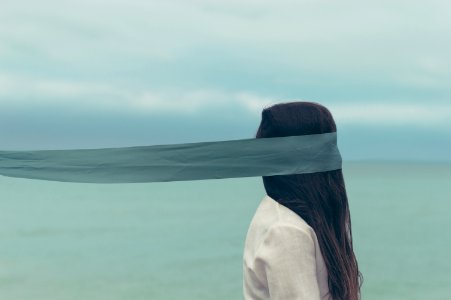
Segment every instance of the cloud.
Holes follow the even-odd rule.
[[[35,2],[18,0],[2,2],[0,13],[0,106],[57,106],[134,112],[147,114],[158,113],[197,114],[216,108],[232,111],[238,109],[257,116],[265,106],[285,100],[317,99],[329,107],[338,121],[345,124],[438,126],[442,124],[449,126],[451,89],[451,65],[448,54],[451,50],[447,29],[451,26],[451,5],[449,1],[431,0],[426,6],[418,0],[406,2],[385,0],[369,3],[353,0],[334,3],[325,0],[237,1],[182,0],[166,1],[124,0],[46,0]]]
[[[205,111],[211,108],[222,107],[229,110],[245,110],[253,114],[261,112],[263,107],[274,103],[274,99],[261,96],[244,91],[232,92],[227,92],[216,90],[193,90],[195,91],[177,92],[159,92],[145,91],[138,94],[129,101],[132,108],[148,110],[150,112],[177,112],[187,114],[195,113],[201,111]]]
[[[190,114],[202,112],[211,108],[224,107],[232,110],[237,108],[253,113],[261,111],[262,107],[271,103],[273,99],[261,96],[245,91],[230,92],[212,89],[179,90],[175,89],[158,90],[138,89],[109,85],[105,83],[84,82],[50,79],[43,79],[13,75],[0,74],[0,106],[6,107],[20,104],[29,106],[33,105],[42,107],[56,105],[97,108],[104,110],[127,110],[136,112],[153,114],[167,113]],[[40,99],[34,103],[29,98]]]
[[[146,89],[133,89],[101,83],[71,81],[14,76],[2,74],[0,78],[0,106],[6,107],[20,103],[30,106],[50,107],[56,105],[70,107],[87,107],[105,110],[128,111],[143,114],[173,114],[190,115],[218,108],[227,111],[245,111],[253,115],[259,115],[264,107],[280,102],[291,101],[316,101],[312,99],[285,99],[277,97],[264,96],[252,91],[228,91],[216,89],[197,89],[193,90],[161,89],[152,90]],[[329,108],[338,123],[343,124],[390,126],[396,125],[435,126],[443,124],[448,125],[451,118],[451,104],[443,103],[421,103],[401,102],[381,100],[372,102],[351,101],[337,103],[332,101],[320,103]],[[29,103],[30,96],[41,100],[36,103]]]
[[[451,104],[408,103],[384,102],[379,102],[372,103],[349,103],[333,104],[327,105],[337,121],[337,122],[345,125],[349,124],[358,125],[366,125],[389,126],[410,125],[424,127],[432,127],[440,125],[444,125],[449,126],[451,118]]]
[[[9,60],[40,59],[49,63],[49,69],[39,71],[50,72],[56,64],[86,73],[102,70],[121,70],[128,65],[134,66],[156,62],[163,68],[171,62],[183,68],[187,61],[201,61],[214,58],[215,65],[232,60],[256,68],[264,63],[267,70],[285,71],[287,79],[297,70],[349,76],[353,79],[398,83],[413,87],[420,81],[430,85],[446,87],[451,77],[451,69],[447,53],[451,52],[451,45],[446,38],[451,21],[451,6],[448,1],[432,0],[425,7],[421,1],[400,2],[384,1],[365,3],[356,0],[336,2],[324,1],[213,1],[202,0],[170,1],[151,1],[133,0],[109,1],[103,0],[63,1],[47,0],[23,4],[21,0],[2,3],[0,34],[0,55]],[[433,71],[426,65],[442,67],[440,72]],[[209,58],[199,52],[212,50]],[[216,57],[214,52],[222,49],[220,55]]]

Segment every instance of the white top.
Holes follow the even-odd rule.
[[[243,291],[245,300],[302,300],[332,300],[328,294],[327,271],[315,232],[301,217],[288,208],[280,204],[269,196],[265,195],[258,207],[252,220],[247,233],[243,258]]]

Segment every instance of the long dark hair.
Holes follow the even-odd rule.
[[[358,268],[358,264],[353,250],[352,239],[351,220],[342,169],[330,171],[306,174],[300,174],[269,176],[263,176],[263,181],[266,193],[276,201],[292,210],[307,222],[315,231],[328,272],[328,284],[330,296],[335,300],[360,300],[360,288],[364,278]],[[285,136],[317,134],[331,132],[336,132],[336,125],[331,113],[326,107],[314,102],[297,101],[293,102],[278,103],[263,109],[261,122],[255,138],[281,137]]]

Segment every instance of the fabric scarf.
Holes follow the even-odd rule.
[[[93,149],[14,151],[0,151],[0,175],[23,178],[69,182],[92,183],[127,183],[179,181],[281,175],[322,172],[342,168],[342,159],[338,149],[336,132],[329,133],[267,138],[259,138],[191,143]]]

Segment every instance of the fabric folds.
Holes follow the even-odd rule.
[[[179,181],[280,175],[322,172],[342,168],[342,160],[337,145],[337,132],[319,134],[281,137],[259,138],[192,143],[93,149],[15,151],[0,151],[0,175],[23,178],[69,182],[92,183],[127,183]]]

